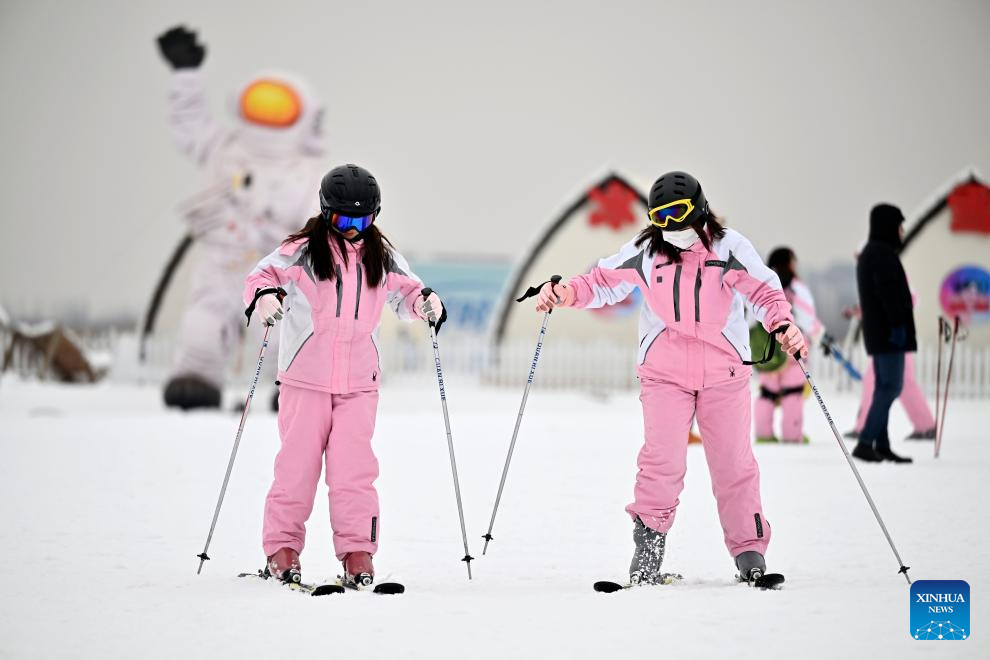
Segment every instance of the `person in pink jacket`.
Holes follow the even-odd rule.
[[[565,284],[543,284],[536,308],[541,311],[559,307],[595,308],[620,302],[638,287],[644,298],[640,319],[638,359],[646,440],[639,454],[633,502],[625,509],[634,521],[634,552],[629,571],[632,584],[656,584],[665,581],[661,569],[667,533],[673,525],[686,469],[687,440],[693,417],[697,417],[727,549],[734,559],[741,579],[754,580],[766,571],[764,555],[772,533],[761,503],[758,467],[751,448],[750,349],[748,327],[743,315],[745,301],[749,301],[759,321],[777,337],[786,352],[807,355],[804,340],[796,325],[776,274],[764,265],[751,243],[738,232],[723,227],[711,211],[698,180],[684,172],[668,172],[655,181],[650,192],[649,226],[612,256],[601,260],[589,273],[572,278]]]
[[[779,402],[781,410],[781,432],[780,441],[786,443],[800,443],[809,441],[803,432],[804,391],[805,383],[804,373],[796,361],[788,360],[777,371],[760,373],[759,378],[761,393],[754,405],[754,420],[757,443],[778,442],[773,430],[774,409]],[[790,248],[780,247],[771,252],[767,261],[768,266],[778,275],[786,298],[790,304],[795,322],[809,344],[822,334],[822,325],[817,316],[813,297],[810,290],[796,275],[796,257]]]
[[[437,329],[447,317],[436,293],[423,300],[422,283],[374,223],[381,209],[378,181],[365,169],[351,164],[334,168],[321,179],[320,213],[257,264],[245,281],[244,298],[248,311],[271,325],[281,319],[278,359],[279,405],[277,420],[282,446],[275,460],[273,484],[266,498],[262,540],[269,573],[282,581],[301,581],[300,557],[305,541],[305,524],[312,510],[319,477],[325,463],[334,550],[343,564],[346,581],[366,586],[374,580],[373,558],[381,533],[378,496],[374,485],[379,469],[371,444],[375,424],[381,368],[376,335],[383,309],[387,304],[401,320],[426,319],[428,308],[440,313]]]

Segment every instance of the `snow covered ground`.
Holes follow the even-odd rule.
[[[860,466],[914,579],[966,579],[972,587],[972,638],[947,648],[911,639],[908,587],[817,407],[808,401],[810,446],[758,446],[765,505],[775,533],[768,556],[770,568],[788,575],[784,591],[760,592],[732,583],[733,567],[722,542],[701,447],[691,448],[686,486],[665,565],[688,578],[680,585],[603,595],[591,591],[595,579],[622,579],[631,550],[631,524],[622,510],[631,495],[642,422],[633,391],[603,399],[577,393],[551,393],[534,386],[488,557],[481,557],[481,543],[522,391],[470,386],[449,375],[448,392],[476,578],[467,582],[435,380],[427,373],[383,388],[376,442],[381,465],[382,545],[376,560],[380,581],[390,576],[408,585],[405,596],[385,597],[354,593],[313,600],[270,584],[235,577],[261,566],[260,519],[277,443],[275,417],[260,404],[251,414],[205,573],[195,573],[238,419],[231,412],[183,414],[162,409],[158,388],[117,385],[65,387],[4,379],[0,385],[0,534],[7,573],[0,590],[0,658],[405,658],[956,657],[989,658],[990,527],[985,509],[990,462],[987,401],[951,401],[943,457],[934,461],[930,444],[895,442],[895,450],[916,457],[914,466]],[[338,567],[330,551],[325,491],[322,486],[302,559],[308,580],[334,578]],[[849,395],[834,396],[823,392],[843,430],[850,426],[856,403]],[[910,431],[899,409],[892,424],[897,438]]]

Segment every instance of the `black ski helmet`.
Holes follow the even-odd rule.
[[[710,214],[708,203],[698,180],[690,174],[680,171],[672,171],[661,175],[654,183],[649,194],[649,210],[683,199],[689,199],[694,207],[689,217],[675,227],[669,227],[667,231],[676,231],[691,226],[700,218]]]
[[[327,221],[333,212],[354,217],[380,213],[381,207],[381,198],[379,186],[375,178],[368,170],[353,164],[349,164],[332,168],[322,179],[319,194],[321,214]]]

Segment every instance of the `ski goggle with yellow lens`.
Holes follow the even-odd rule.
[[[681,199],[650,209],[648,213],[650,221],[652,224],[662,229],[667,227],[669,222],[681,223],[685,221],[691,214],[695,207],[690,199]]]
[[[338,213],[331,213],[329,219],[332,225],[341,232],[344,233],[350,229],[354,229],[361,233],[372,224],[375,218],[375,214],[359,216],[348,216]]]

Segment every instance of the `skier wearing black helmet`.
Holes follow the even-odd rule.
[[[335,554],[343,564],[345,581],[351,586],[369,585],[373,579],[372,555],[376,552],[381,532],[376,481],[379,467],[371,443],[376,418],[381,369],[376,335],[384,306],[390,307],[401,321],[426,320],[430,311],[441,312],[437,329],[445,318],[440,299],[433,292],[424,300],[422,283],[376,225],[381,208],[381,190],[370,171],[350,163],[333,169],[322,178],[319,194],[321,212],[283,242],[282,246],[259,262],[245,282],[244,299],[249,315],[270,324],[282,320],[277,370],[280,386],[278,423],[282,446],[275,461],[274,481],[266,499],[262,540],[268,573],[283,581],[301,581],[300,556],[320,474],[325,464]]]

